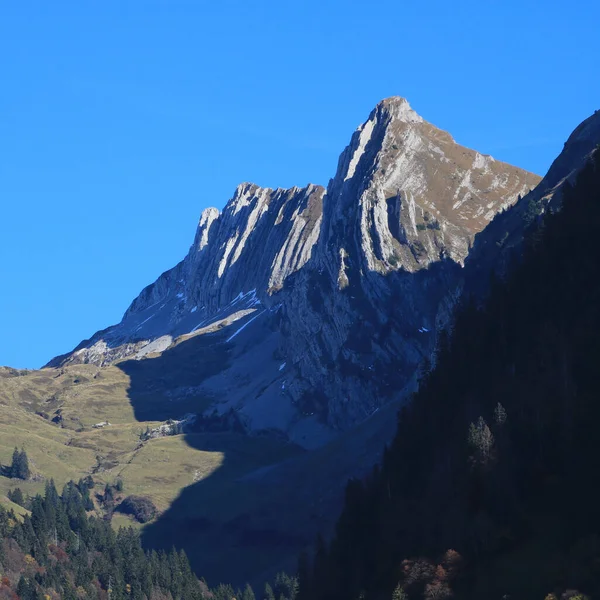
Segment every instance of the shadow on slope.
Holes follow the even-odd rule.
[[[184,488],[169,508],[142,532],[145,547],[169,549],[172,545],[185,549],[196,572],[214,584],[220,581],[243,584],[246,580],[258,585],[281,569],[294,570],[299,551],[313,544],[317,533],[330,531],[340,509],[347,479],[365,474],[379,458],[384,445],[395,432],[398,400],[378,408],[361,424],[343,433],[324,447],[309,451],[271,436],[248,435],[231,431],[231,423],[201,421],[195,432],[185,434],[185,442],[200,453],[217,453],[222,458],[219,467]],[[387,362],[369,370],[373,362],[371,343],[386,349],[393,355],[401,344],[411,347],[417,361],[433,347],[434,339],[426,341],[415,315],[423,314],[425,304],[432,324],[439,299],[447,292],[449,279],[455,281],[457,264],[441,261],[428,269],[411,274],[374,275],[380,307],[375,311],[357,285],[350,285],[346,292],[361,326],[353,328],[345,345],[347,352],[327,368],[347,381],[353,378],[365,385],[371,382],[375,393],[387,402],[414,377],[415,362],[410,373],[402,360]],[[192,337],[157,356],[120,362],[116,365],[130,377],[129,396],[137,421],[157,421],[181,417],[189,412],[201,413],[219,398],[206,396],[202,389],[202,383],[228,369],[238,358],[238,345],[249,339],[249,328],[233,342],[227,342],[232,332],[227,328],[218,332]],[[325,306],[332,290],[323,285],[314,285],[310,302],[315,306]],[[387,315],[385,323],[377,322],[382,311]]]
[[[272,563],[282,552],[293,555],[310,540],[301,535],[287,532],[278,525],[279,509],[265,504],[260,484],[242,482],[243,478],[254,472],[266,472],[270,466],[302,453],[298,446],[272,437],[247,435],[234,432],[235,424],[226,418],[201,419],[184,437],[187,444],[198,451],[198,464],[190,465],[198,481],[185,488],[169,509],[143,532],[143,542],[147,547],[168,549],[174,546],[185,549],[198,575],[207,577],[212,584],[220,580],[242,582],[252,578],[258,570],[264,569],[265,558]],[[201,389],[202,383],[230,367],[233,344],[226,341],[232,332],[227,327],[225,331],[193,337],[156,356],[140,360],[127,360],[116,364],[130,378],[129,397],[137,421],[163,421],[171,418],[179,419],[187,413],[202,413],[216,398],[206,396]],[[220,464],[216,469],[206,469],[202,462],[207,453],[219,456]],[[148,473],[147,479],[160,485],[162,473]],[[157,471],[166,467],[157,463]]]
[[[225,343],[225,335],[220,333],[195,336],[172,347],[160,354],[141,360],[130,359],[115,364],[131,379],[128,393],[137,421],[157,421],[171,418],[178,419],[188,412],[199,413],[207,407],[211,400],[200,392],[199,386],[209,378],[227,369],[230,361],[230,347]]]

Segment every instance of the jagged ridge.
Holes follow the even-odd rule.
[[[389,392],[369,383],[387,375],[394,360],[402,376],[395,383],[396,389],[408,386],[418,364],[434,344],[436,326],[446,318],[460,289],[459,272],[476,233],[483,229],[498,211],[512,205],[540,181],[537,176],[457,145],[449,134],[424,121],[402,97],[382,100],[355,134],[340,158],[337,172],[326,190],[318,186],[274,190],[247,183],[240,185],[222,213],[210,208],[202,213],[193,245],[184,260],[142,291],[130,306],[120,324],[98,333],[69,354],[52,360],[50,366],[78,361],[105,364],[127,357],[141,358],[165,351],[183,335],[214,330],[210,323],[228,324],[243,318],[246,324],[264,314],[263,322],[276,337],[277,355],[283,357],[282,383],[277,396],[262,391],[265,401],[289,404],[285,417],[273,425],[289,432],[300,417],[327,420],[330,425],[343,428],[364,418],[389,398]],[[240,399],[235,408],[248,411],[248,398]],[[247,426],[257,426],[255,411]],[[230,408],[234,394],[230,391],[226,405]],[[385,328],[385,339],[377,338]]]

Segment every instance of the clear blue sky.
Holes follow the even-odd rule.
[[[270,187],[327,183],[352,132],[382,97],[404,95],[424,118],[451,132],[458,142],[543,175],[573,127],[600,106],[600,47],[598,40],[599,7],[595,1],[547,2],[505,0],[413,1],[389,0],[225,1],[179,0],[19,1],[0,6],[0,364],[34,368],[102,328],[119,321],[128,304],[146,284],[180,260],[189,248],[201,210],[208,206],[222,207],[240,181],[252,181]]]

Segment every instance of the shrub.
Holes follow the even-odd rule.
[[[118,511],[124,514],[132,515],[139,523],[146,523],[152,520],[155,516],[157,511],[156,507],[150,498],[143,496],[130,495],[121,502],[117,508]]]

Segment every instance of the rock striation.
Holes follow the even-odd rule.
[[[457,144],[451,136],[420,117],[404,98],[394,97],[381,101],[355,133],[341,155],[336,173],[326,189],[315,185],[287,190],[264,188],[248,183],[241,184],[222,212],[210,207],[202,213],[192,247],[184,260],[144,289],[127,310],[121,323],[95,334],[70,353],[51,360],[49,367],[84,361],[104,366],[124,359],[150,360],[197,335],[213,336],[236,360],[224,362],[221,372],[197,383],[197,389],[209,393],[214,400],[210,410],[237,412],[248,431],[278,431],[305,445],[321,443],[332,431],[345,429],[366,418],[399,393],[407,393],[415,384],[419,365],[429,358],[439,329],[447,321],[463,285],[462,272],[476,236],[501,212],[512,206],[539,184],[539,177]],[[262,368],[257,369],[256,352],[262,352]]]

